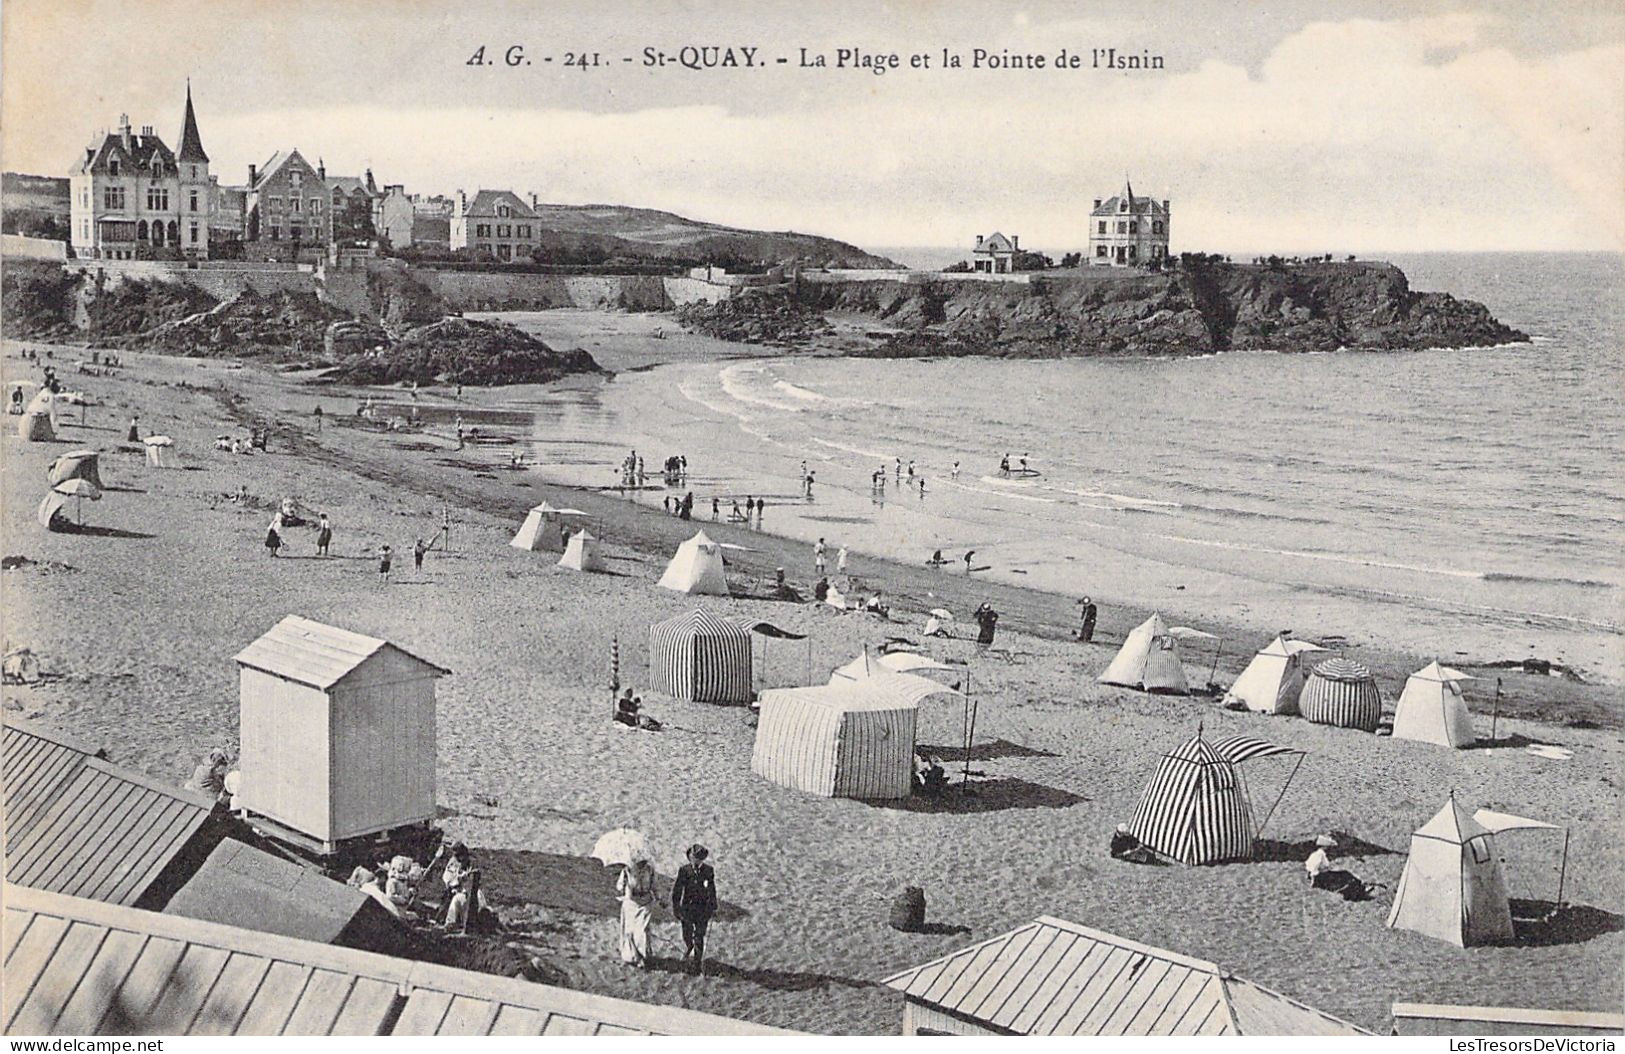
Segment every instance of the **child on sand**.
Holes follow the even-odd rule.
[[[388,585],[392,559],[392,548],[387,544],[381,544],[378,549],[380,582],[384,585]]]
[[[415,572],[421,576],[424,556],[427,551],[427,546],[422,538],[417,538],[414,544],[413,552]]]
[[[282,543],[279,531],[280,523],[280,516],[273,518],[268,528],[264,543],[270,557],[276,558]]]

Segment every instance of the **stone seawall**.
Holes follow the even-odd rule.
[[[733,294],[735,288],[691,278],[650,276],[536,275],[424,270],[412,270],[412,277],[441,297],[451,309],[473,311],[506,310],[544,310],[562,308],[610,309],[637,311],[658,311],[697,301],[718,301]]]

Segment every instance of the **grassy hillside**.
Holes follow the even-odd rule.
[[[66,239],[70,224],[70,193],[68,179],[59,177],[47,177],[7,172],[0,176],[0,209],[4,209],[0,221],[0,229],[7,233],[62,239]]]

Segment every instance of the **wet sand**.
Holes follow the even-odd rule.
[[[643,684],[648,623],[696,606],[654,586],[667,554],[696,527],[613,496],[541,485],[533,472],[502,471],[505,447],[456,449],[444,436],[374,432],[333,422],[354,401],[266,373],[130,354],[120,377],[83,381],[104,403],[54,445],[3,438],[6,554],[43,562],[3,574],[8,640],[38,651],[51,682],[5,692],[7,709],[105,744],[114,760],[179,783],[209,746],[236,747],[237,687],[232,655],[285,614],[298,613],[390,639],[455,671],[440,684],[438,797],[449,836],[521,869],[524,851],[585,854],[600,831],[626,823],[653,833],[669,875],[683,846],[698,839],[712,847],[722,896],[742,913],[713,928],[714,978],[622,969],[608,916],[531,909],[492,889],[505,914],[531,919],[525,941],[580,988],[824,1032],[895,1033],[902,1003],[876,979],[1047,912],[1199,957],[1382,1032],[1393,1000],[1616,1008],[1625,958],[1618,776],[1625,754],[1616,689],[1508,674],[1498,748],[1457,751],[1220,709],[1206,699],[1147,696],[1094,683],[1124,633],[1146,613],[1129,605],[1104,608],[1097,645],[1072,642],[1073,599],[854,555],[852,573],[884,587],[898,622],[758,599],[707,600],[705,606],[810,633],[814,678],[891,636],[918,637],[923,610],[991,602],[1002,614],[996,649],[981,653],[966,639],[923,642],[931,654],[969,660],[979,705],[975,792],[899,806],[818,799],[766,784],[748,771],[752,733],[746,711],[645,696],[666,732],[633,733],[607,721],[609,642],[620,640],[623,682]],[[1566,899],[1582,908],[1573,931],[1534,946],[1464,950],[1384,927],[1390,892],[1358,905],[1303,888],[1303,845],[1325,829],[1360,840],[1347,866],[1370,881],[1396,884],[1408,837],[1454,791],[1463,801],[1573,825]],[[1157,757],[1202,725],[1208,736],[1245,732],[1311,752],[1263,834],[1275,859],[1213,868],[1131,867],[1106,857],[1106,836],[1132,809]],[[613,575],[581,576],[507,544],[527,508],[544,499],[585,509],[606,541]],[[32,517],[50,458],[81,445],[102,449],[107,497],[84,508],[94,533],[47,534]],[[804,587],[811,575],[804,543],[707,521],[718,540],[748,547],[729,553],[735,590],[760,590],[781,565]],[[332,516],[335,559],[315,560],[313,531],[291,530],[289,554],[271,561],[261,545],[274,502],[289,495]],[[1504,844],[1514,896],[1552,896],[1558,846],[1515,835]],[[398,556],[394,583],[380,586],[369,551],[386,540],[400,555],[436,529],[451,517],[451,553],[431,555],[422,577]],[[902,934],[885,927],[887,899],[904,883],[923,887],[941,933]],[[146,431],[174,435],[184,470],[153,470],[121,436],[136,411]],[[947,756],[959,738],[960,708],[939,700],[922,708],[920,740]],[[271,453],[243,456],[213,451],[213,436],[275,421]],[[1360,651],[1389,689],[1427,659],[1381,644]],[[1248,769],[1255,799],[1273,798],[1285,771],[1262,760]],[[802,676],[806,655],[788,647],[771,656],[774,680]],[[1575,751],[1567,762],[1531,757],[1523,743],[1556,743]],[[693,345],[669,332],[649,362]],[[513,393],[467,392],[466,405],[506,402]],[[242,486],[257,500],[250,509],[223,499]],[[1217,680],[1229,681],[1242,661],[1222,659]],[[428,392],[423,402],[456,407],[448,392]],[[318,434],[309,411],[319,403],[329,423]],[[669,924],[656,953],[674,954]]]

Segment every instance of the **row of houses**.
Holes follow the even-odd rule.
[[[188,84],[178,149],[171,149],[149,124],[136,130],[125,113],[114,130],[101,133],[70,169],[71,243],[76,257],[92,259],[180,258],[199,259],[240,255],[263,260],[291,260],[322,253],[328,246],[384,243],[394,247],[450,245],[454,203],[445,197],[408,194],[403,184],[380,185],[369,168],[360,176],[330,174],[319,156],[313,165],[297,147],[276,151],[262,164],[249,164],[244,184],[222,184],[205,149]]]

